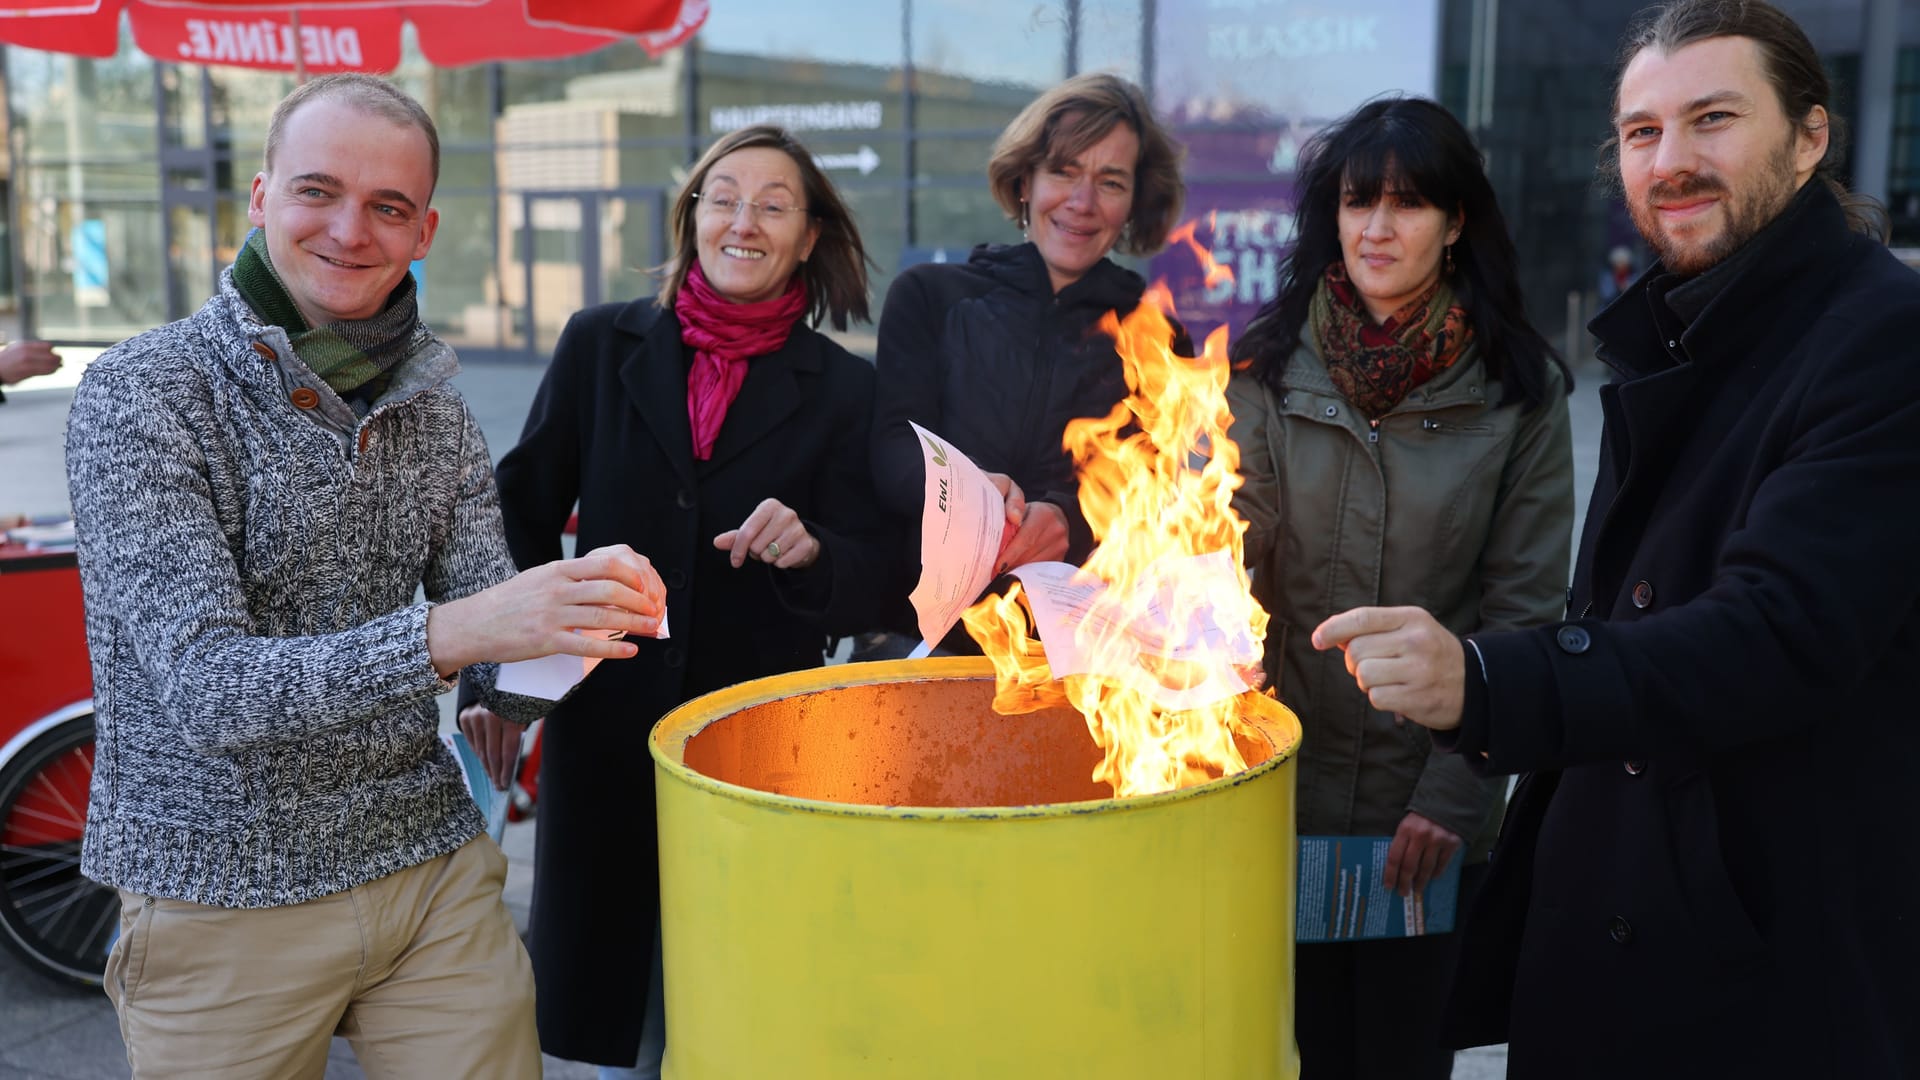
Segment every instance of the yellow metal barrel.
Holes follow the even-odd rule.
[[[1248,694],[1241,746],[1248,772],[1177,792],[1116,801],[1088,778],[1099,756],[1079,715],[1063,708],[1013,717],[992,714],[992,671],[985,660],[964,658],[837,666],[763,679],[702,697],[667,715],[651,735],[657,782],[668,1037],[667,1080],[1130,1080],[1265,1080],[1298,1076],[1291,1007],[1295,880],[1294,763],[1300,725],[1277,701]]]

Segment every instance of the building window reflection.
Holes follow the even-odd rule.
[[[909,38],[915,71],[950,76],[983,84],[1020,87],[1030,95],[1066,76],[1068,9],[1063,0],[913,0]]]
[[[902,24],[904,9],[899,0],[835,0],[830,4],[795,4],[787,0],[737,0],[714,4],[699,37],[702,48],[716,53],[774,59],[804,65],[871,66],[898,72],[903,54]]]
[[[649,271],[665,257],[664,215],[690,163],[719,133],[757,121],[792,127],[847,195],[876,265],[874,308],[901,267],[929,259],[963,260],[974,244],[1019,242],[1020,232],[988,195],[985,168],[995,137],[1038,92],[1071,73],[1106,69],[1144,84],[1188,151],[1189,217],[1242,275],[1231,296],[1175,283],[1190,328],[1241,321],[1260,303],[1289,239],[1291,183],[1300,145],[1327,119],[1388,88],[1436,94],[1471,121],[1515,233],[1536,319],[1549,328],[1563,322],[1567,293],[1585,288],[1608,247],[1635,241],[1621,207],[1593,177],[1594,147],[1606,134],[1614,43],[1643,0],[1548,0],[1526,5],[1477,0],[1347,0],[1337,5],[1255,0],[841,0],[809,6],[774,0],[718,0],[694,41],[656,57],[629,43],[562,60],[438,68],[424,60],[409,29],[394,78],[433,113],[442,135],[441,231],[420,272],[423,317],[471,358],[542,359],[568,314],[585,303],[633,300],[655,289]],[[295,83],[289,74],[152,62],[124,41],[120,55],[95,61],[7,48],[4,65],[10,163],[0,182],[8,222],[11,283],[28,330],[62,340],[108,342],[192,312],[234,256],[249,227],[244,208],[273,106]],[[1906,19],[1898,62],[1887,185],[1897,244],[1920,243],[1920,29]],[[1845,0],[1784,0],[1789,13],[1805,21],[1842,87],[1855,85],[1861,5]],[[1191,255],[1130,262],[1149,275],[1192,276]],[[855,349],[870,349],[871,327],[846,337]]]
[[[1070,63],[1076,71],[1108,71],[1143,85],[1148,82],[1143,73],[1144,48],[1143,39],[1149,28],[1145,25],[1141,0],[1081,0],[1077,5],[1077,19],[1073,24]]]
[[[1920,46],[1901,48],[1898,58],[1890,151],[1890,173],[1888,181],[1888,203],[1894,229],[1894,243],[1909,248],[1920,248]],[[1916,264],[1920,264],[1920,250],[1911,257]]]

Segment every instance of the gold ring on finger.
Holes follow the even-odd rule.
[[[778,559],[780,555],[780,547],[778,541],[770,541],[765,550],[765,559],[770,562]]]

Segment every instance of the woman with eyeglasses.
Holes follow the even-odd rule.
[[[1023,233],[1023,243],[980,245],[963,264],[920,264],[902,272],[888,291],[877,344],[878,401],[873,433],[875,485],[884,504],[917,526],[922,508],[925,469],[911,421],[940,434],[1023,499],[1009,497],[1009,525],[1015,529],[1000,557],[1003,569],[1045,559],[1082,562],[1094,541],[1079,507],[1077,478],[1061,438],[1070,419],[1106,415],[1127,395],[1121,360],[1095,324],[1109,310],[1124,316],[1138,306],[1146,285],[1140,276],[1107,258],[1115,250],[1144,256],[1159,249],[1177,220],[1184,195],[1180,149],[1155,118],[1141,88],[1112,74],[1079,75],[1047,91],[1019,113],[999,137],[987,169],[994,199]],[[972,651],[962,632],[954,632],[947,646]]]
[[[563,528],[578,501],[578,545],[626,543],[650,558],[668,587],[667,640],[643,641],[634,659],[599,665],[544,726],[530,948],[536,977],[539,1032],[545,1053],[602,1065],[602,1077],[658,1077],[664,1046],[653,770],[646,743],[649,729],[666,711],[698,695],[752,678],[820,665],[826,634],[864,630],[878,620],[877,602],[903,575],[900,530],[874,499],[867,456],[874,381],[871,367],[813,329],[824,316],[837,328],[868,317],[867,257],[850,212],[807,150],[783,129],[757,125],[723,136],[699,159],[671,211],[672,252],[657,296],[581,311],[564,329],[517,446],[498,463],[497,475],[509,545],[523,567],[559,558]],[[460,717],[500,787],[507,781],[520,732],[475,706]]]

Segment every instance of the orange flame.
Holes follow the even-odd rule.
[[[1174,229],[1167,238],[1168,245],[1185,244],[1198,261],[1204,272],[1204,286],[1210,290],[1221,284],[1234,282],[1234,274],[1230,267],[1215,260],[1211,252],[1195,239],[1198,222],[1197,218]],[[1207,219],[1210,230],[1217,230],[1214,212],[1209,212]]]
[[[1101,673],[1127,669],[1179,690],[1202,681],[1226,649],[1210,646],[1176,661],[1141,650],[1140,627],[1182,627],[1221,612],[1244,612],[1255,649],[1264,638],[1269,616],[1251,599],[1243,561],[1244,522],[1232,510],[1231,497],[1240,484],[1238,448],[1228,437],[1226,330],[1211,333],[1197,360],[1173,355],[1168,290],[1158,284],[1123,322],[1110,313],[1101,321],[1123,361],[1129,396],[1106,417],[1075,420],[1067,426],[1062,443],[1075,460],[1080,479],[1080,504],[1098,543],[1083,570],[1108,585],[1100,612],[1075,626],[1075,640]],[[1104,758],[1093,774],[1123,796],[1172,790],[1243,771],[1247,766],[1233,739],[1239,711],[1238,696],[1190,710],[1166,710],[1139,689],[1139,680],[1092,674],[1054,680],[1016,583],[1005,596],[989,597],[964,612],[964,623],[997,668],[995,710],[1009,715],[1069,702],[1084,715]],[[1183,578],[1158,591],[1161,607],[1150,606],[1171,559],[1227,552],[1235,591],[1229,596],[1209,591],[1223,579]]]

